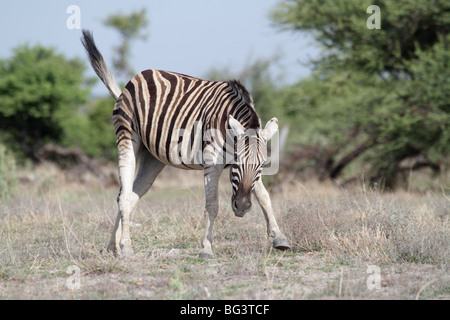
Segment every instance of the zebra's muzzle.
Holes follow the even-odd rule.
[[[241,198],[232,198],[232,205],[233,211],[237,217],[242,217],[249,211],[250,211],[252,205],[250,197],[245,197]]]

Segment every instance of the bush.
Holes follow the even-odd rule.
[[[16,169],[16,162],[14,157],[12,153],[8,151],[6,147],[2,144],[0,144],[0,198],[6,198],[10,197],[13,193],[16,187],[18,180]]]
[[[112,118],[112,112],[115,101],[111,96],[106,98],[100,98],[91,102],[83,115],[67,120],[66,125],[66,130],[67,134],[61,142],[63,146],[70,147],[77,146],[88,156],[92,158],[97,158],[108,161],[116,161],[117,157],[117,153],[116,138]]]
[[[60,143],[67,135],[68,123],[80,117],[78,112],[81,105],[86,102],[89,94],[89,87],[85,85],[84,71],[86,66],[78,59],[68,59],[49,48],[45,48],[39,45],[32,47],[25,45],[15,49],[12,58],[0,60],[0,97],[2,101],[0,112],[0,126],[2,130],[0,138],[10,149],[20,156],[37,161],[39,157],[39,150],[47,143]]]

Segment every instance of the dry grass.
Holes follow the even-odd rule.
[[[214,260],[208,261],[197,258],[204,226],[203,206],[204,200],[201,173],[179,176],[173,171],[164,172],[152,191],[142,200],[133,216],[132,240],[136,254],[132,259],[117,259],[103,251],[109,239],[116,212],[116,188],[103,188],[96,183],[79,185],[66,180],[62,174],[47,166],[35,170],[33,182],[19,185],[14,195],[0,204],[0,299],[267,299],[374,299],[450,299],[448,267],[449,247],[449,198],[443,193],[414,194],[401,192],[389,194],[354,189],[344,191],[329,185],[311,183],[293,185],[290,189],[272,196],[279,223],[292,245],[290,252],[273,252],[266,236],[264,220],[259,209],[254,209],[243,218],[235,218],[229,206],[229,188],[224,177],[221,192],[221,210],[214,229]],[[367,288],[367,265],[377,265],[381,271],[380,287],[374,290]],[[69,266],[77,266],[80,271],[80,289],[71,289],[67,285],[73,275],[66,273]]]
[[[438,265],[446,265],[448,261],[450,237],[449,229],[450,203],[449,199],[444,195],[430,193],[422,195],[402,192],[393,193],[382,193],[375,191],[341,190],[335,189],[318,195],[302,186],[298,185],[293,188],[302,189],[306,196],[296,200],[289,200],[286,204],[282,220],[293,244],[295,249],[299,251],[325,251],[337,260],[349,258],[357,258],[375,263],[400,263],[404,262],[427,263]]]

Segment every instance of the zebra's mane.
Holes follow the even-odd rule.
[[[248,128],[256,129],[261,127],[261,124],[260,119],[255,109],[254,108],[253,99],[249,92],[239,80],[234,79],[226,82],[233,88],[233,90],[236,92],[240,95],[247,106],[248,107],[248,111],[250,114],[250,118],[248,124]]]

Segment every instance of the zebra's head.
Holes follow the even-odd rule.
[[[254,190],[255,184],[261,177],[262,168],[267,158],[266,154],[267,148],[267,143],[278,129],[278,121],[276,117],[269,120],[264,129],[247,129],[237,120],[230,115],[229,118],[229,125],[235,138],[234,161],[231,166],[230,173],[230,179],[232,186],[232,208],[236,216],[243,217],[250,209],[252,204],[251,199],[252,191]]]

